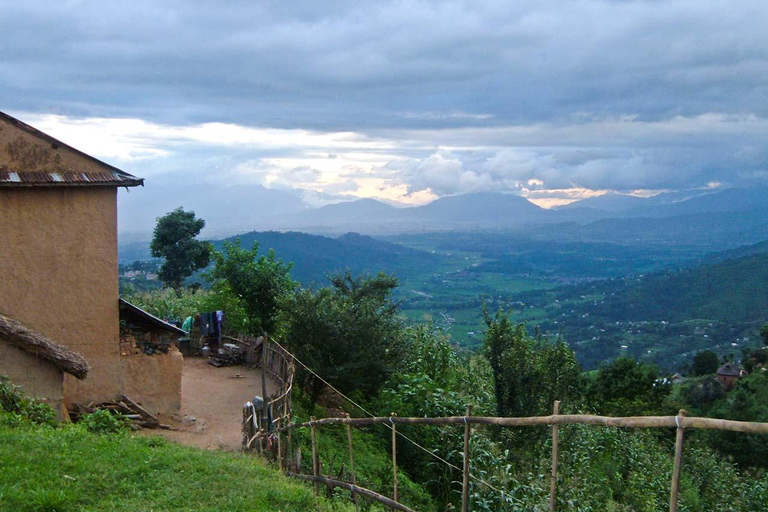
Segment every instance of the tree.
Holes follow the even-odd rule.
[[[165,286],[180,290],[183,281],[197,270],[208,265],[212,251],[211,243],[194,239],[205,225],[205,220],[197,219],[193,211],[186,211],[180,207],[163,216],[158,218],[150,248],[152,257],[161,257],[165,260],[160,269],[158,276],[164,282]]]
[[[252,334],[259,334],[262,330],[274,336],[280,334],[278,329],[279,317],[286,307],[298,284],[289,276],[292,265],[277,259],[274,251],[270,249],[267,255],[258,256],[259,243],[255,241],[251,249],[241,248],[241,243],[238,238],[235,242],[224,242],[223,252],[214,252],[215,266],[210,275],[220,285],[225,285],[239,299],[245,311],[248,320],[249,330]]]
[[[699,376],[713,374],[716,372],[720,364],[718,357],[715,353],[709,350],[705,350],[696,354],[693,359],[693,365],[692,369],[695,376]]]
[[[764,345],[768,346],[768,323],[766,323],[760,328],[759,333],[763,340]]]
[[[555,400],[570,401],[578,395],[580,375],[580,371],[573,352],[564,341],[558,339],[554,344],[539,336],[531,337],[523,324],[514,325],[508,314],[499,310],[493,318],[484,310],[486,326],[485,347],[493,371],[494,387],[497,404],[497,411],[500,416],[534,416],[540,414],[549,414]]]
[[[391,293],[398,283],[397,279],[382,272],[374,277],[354,277],[348,272],[330,276],[331,286],[316,291],[302,290],[295,295],[289,308],[289,321],[286,337],[292,352],[302,361],[344,393],[359,391],[368,396],[372,395],[381,387],[391,374],[400,352],[400,345],[403,335],[403,326],[398,316],[399,308],[391,299]],[[324,385],[309,374],[301,373],[299,377],[311,391],[313,402],[317,398]]]
[[[618,358],[608,365],[601,368],[589,388],[588,393],[592,405],[597,406],[601,413],[624,415],[639,415],[656,413],[660,412],[663,400],[669,394],[670,386],[662,384],[659,379],[658,367],[649,363],[641,363],[629,358]]]

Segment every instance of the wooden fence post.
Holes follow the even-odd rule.
[[[357,484],[354,466],[353,444],[352,439],[352,428],[350,424],[346,424],[348,443],[349,459],[351,479],[354,486],[358,485]],[[352,490],[352,496],[355,506],[356,511],[359,512],[358,496],[356,492]],[[349,413],[346,413],[346,418],[350,417]]]
[[[398,488],[398,478],[397,463],[396,442],[397,444],[396,436],[397,438],[396,427],[393,418],[397,416],[393,411],[390,416],[390,420],[392,431],[392,449],[393,471],[393,498],[396,503],[399,497]]]
[[[269,431],[270,427],[268,424],[268,402],[266,378],[266,370],[267,346],[268,338],[265,332],[262,337],[261,372],[262,392],[262,399],[263,403],[262,410],[262,427]]]
[[[557,424],[553,424],[552,429],[552,460],[551,483],[549,508],[550,512],[554,512],[556,508],[556,492],[557,476],[559,447],[559,433]],[[561,401],[554,401],[553,415],[559,415]]]
[[[282,453],[282,434],[280,428],[282,424],[282,418],[278,418],[275,420],[277,432],[277,454],[279,469],[282,474],[284,471],[284,467]]]
[[[673,470],[670,497],[670,503],[669,512],[677,512],[678,506],[678,497],[680,482],[682,459],[682,455],[684,435],[684,429],[681,423],[686,415],[686,411],[681,409],[675,419],[677,427],[676,434],[675,453]]]
[[[313,415],[310,419],[311,432],[312,450],[312,458],[313,476],[317,477],[319,473],[319,462],[317,450],[316,433],[315,418]],[[319,496],[319,485],[316,481],[315,486],[315,494]]]
[[[252,408],[243,406],[243,423],[242,427],[243,441],[243,451],[250,451],[249,442],[252,436],[253,427],[252,416]]]
[[[469,478],[470,474],[469,469],[469,445],[471,429],[467,419],[471,415],[472,405],[467,404],[466,415],[464,419],[465,423],[464,442],[463,479],[462,486],[462,512],[468,512],[469,508]]]
[[[290,420],[289,418],[288,423],[289,428],[287,432],[287,436],[286,459],[286,467],[288,471],[292,472],[296,471],[293,468],[293,455],[292,448],[293,450],[292,439],[292,430],[290,427]]]

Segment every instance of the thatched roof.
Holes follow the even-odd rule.
[[[68,349],[52,341],[17,321],[0,313],[0,339],[12,345],[48,361],[57,367],[81,380],[85,378],[90,369],[89,365],[83,357]]]
[[[740,370],[739,366],[734,363],[730,362],[726,362],[717,370],[716,374],[720,376],[731,376],[740,377]]]

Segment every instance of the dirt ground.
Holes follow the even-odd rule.
[[[198,357],[185,357],[182,375],[182,410],[179,418],[162,418],[166,423],[179,430],[143,430],[142,433],[148,435],[159,435],[180,443],[208,449],[239,450],[242,443],[241,425],[242,419],[242,405],[257,395],[262,395],[261,370],[237,366],[217,368],[208,364],[206,359]],[[276,385],[268,375],[267,380],[268,394],[276,392]]]

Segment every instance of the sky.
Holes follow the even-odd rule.
[[[345,1],[129,1],[0,2],[0,109],[84,151],[137,176],[158,192],[183,184],[238,190],[263,187],[293,194],[311,207],[365,196],[403,205],[419,205],[444,196],[483,191],[515,192],[547,208],[610,191],[646,196],[665,191],[751,186],[768,180],[768,2],[695,0],[586,0],[385,2]],[[179,207],[139,191],[122,200],[134,209]]]

